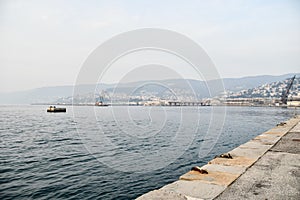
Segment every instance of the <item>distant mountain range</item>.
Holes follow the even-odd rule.
[[[149,85],[149,81],[143,81],[119,84],[115,89],[116,84],[104,84],[98,85],[99,90],[104,90],[109,93],[113,91],[119,94],[124,94],[131,95],[133,91],[137,95],[146,94],[154,94],[165,93],[161,90],[165,90],[168,88],[174,91],[179,91],[183,95],[188,95],[187,91],[192,89],[197,98],[206,98],[215,96],[220,94],[223,90],[208,91],[207,85],[214,85],[218,80],[213,80],[206,82],[198,80],[193,80],[169,79],[167,80],[159,80],[151,81],[156,84]],[[54,87],[46,87],[17,92],[7,93],[0,93],[0,104],[19,104],[42,103],[46,103],[57,102],[58,99],[72,97],[73,93],[73,86],[58,86]],[[245,77],[241,78],[226,78],[222,79],[225,90],[235,92],[249,89],[261,86],[261,85],[279,81],[282,81],[295,75],[299,77],[300,73],[295,73],[291,74],[288,74],[277,76],[266,75]],[[79,88],[82,94],[82,95],[95,93],[95,85],[81,85]]]

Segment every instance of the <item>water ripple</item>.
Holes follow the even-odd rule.
[[[164,129],[160,130],[150,126],[156,123],[147,121],[148,115],[144,116],[142,112],[146,108],[138,107],[130,107],[131,111],[136,112],[134,116],[140,116],[132,121],[118,117],[118,123],[111,114],[110,108],[96,110],[99,116],[97,120],[101,128],[116,147],[105,146],[106,150],[90,153],[83,144],[94,140],[88,137],[88,133],[98,134],[99,129],[91,126],[85,114],[89,107],[81,107],[82,114],[79,118],[86,121],[85,127],[78,127],[84,134],[78,134],[76,127],[78,123],[72,117],[71,113],[50,114],[45,112],[45,107],[39,106],[2,106],[0,110],[0,132],[1,136],[0,143],[0,199],[67,199],[71,200],[84,199],[132,199],[150,190],[159,188],[166,184],[176,180],[194,165],[203,165],[216,155],[227,151],[245,142],[273,126],[280,121],[290,118],[293,114],[294,110],[285,109],[281,110],[274,108],[228,108],[226,121],[220,138],[207,138],[212,141],[219,140],[209,155],[201,159],[198,156],[199,147],[203,144],[205,134],[210,122],[204,120],[210,118],[210,109],[202,108],[201,113],[203,120],[200,124],[198,132],[192,143],[182,155],[166,167],[149,172],[141,173],[126,173],[117,168],[113,169],[102,163],[96,158],[107,159],[113,159],[125,155],[124,152],[148,154],[159,152],[161,148],[170,147],[170,140],[176,133],[185,134],[177,131],[180,126],[179,114],[182,110],[175,108],[169,108],[170,115],[175,117],[166,121]],[[159,109],[153,109],[154,114],[159,114]],[[191,113],[196,111],[192,108],[186,108]],[[266,122],[262,128],[261,121]],[[146,163],[139,163],[141,167]],[[183,131],[190,131],[188,128]],[[156,135],[151,135],[154,131]],[[141,130],[145,131],[142,135]]]

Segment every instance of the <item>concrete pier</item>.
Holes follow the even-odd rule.
[[[229,152],[232,158],[215,158],[200,168],[206,170],[209,174],[202,174],[197,171],[190,171],[180,177],[178,181],[169,184],[157,190],[152,191],[139,197],[138,200],[154,200],[158,199],[162,200],[167,199],[181,200],[212,199],[279,199],[300,199],[300,117],[298,116],[278,125],[270,130],[265,132],[246,143],[241,145]]]

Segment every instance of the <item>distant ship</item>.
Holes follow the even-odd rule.
[[[95,106],[109,106],[109,105],[104,103],[101,101],[97,102],[96,101]]]
[[[104,103],[105,99],[105,96],[107,96],[105,93],[105,91],[102,91],[100,95],[99,93],[99,96],[94,100],[96,101],[95,106],[110,106],[108,104]]]
[[[66,112],[66,108],[56,108],[56,106],[49,106],[51,107],[47,108],[47,112]]]

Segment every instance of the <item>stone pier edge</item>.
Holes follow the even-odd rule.
[[[228,152],[233,157],[232,159],[224,158],[216,158],[210,161],[200,169],[205,169],[209,174],[202,174],[196,171],[190,171],[179,177],[179,180],[169,184],[157,190],[151,191],[137,198],[139,200],[171,199],[176,200],[190,200],[213,199],[220,195],[227,187],[237,180],[240,176],[246,172],[246,170],[259,160],[265,153],[278,143],[281,138],[297,125],[300,120],[300,116],[295,116],[295,117],[279,124],[273,128],[259,135],[247,142]]]

